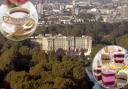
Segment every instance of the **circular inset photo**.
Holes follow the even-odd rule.
[[[119,88],[117,89],[124,87],[128,84],[128,54],[127,50],[119,46],[111,45],[113,46],[107,46],[101,49],[96,55],[93,61],[93,63],[92,68],[94,77],[96,80],[102,87],[107,88]]]
[[[5,3],[0,6],[0,32],[7,38],[14,41],[20,41],[26,39],[34,33],[36,29],[38,22],[38,16],[37,11],[33,4],[30,1],[26,0],[5,0]]]

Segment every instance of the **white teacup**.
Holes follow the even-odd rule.
[[[8,15],[9,16],[4,16],[3,19],[5,23],[14,24],[12,25],[21,26],[30,18],[30,11],[28,9],[24,8],[16,7],[17,8],[13,8],[9,10]]]
[[[13,18],[18,18],[16,19],[20,18],[18,19],[26,18],[30,16],[30,11],[28,9],[24,8],[16,7],[17,8],[12,8],[9,12],[9,16]]]

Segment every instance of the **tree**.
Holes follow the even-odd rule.
[[[25,82],[28,78],[28,74],[24,71],[18,72],[12,71],[6,76],[5,81],[10,84],[11,89],[26,89],[28,88],[23,88],[24,86],[23,87],[24,80]]]
[[[33,50],[32,55],[32,60],[33,64],[37,64],[41,62],[45,62],[44,63],[48,62],[47,53],[46,55],[45,51],[41,51]]]
[[[84,70],[85,70],[84,67],[80,66],[76,66],[78,67],[73,68],[73,75],[74,79],[81,80],[85,78],[86,76],[85,77],[86,74]],[[80,73],[80,71],[81,71],[81,72]]]
[[[29,47],[25,46],[23,46],[19,48],[19,53],[24,56],[29,56],[30,55],[30,51]]]
[[[117,38],[117,44],[125,48],[128,48],[128,34],[122,36]]]
[[[13,67],[13,62],[16,56],[15,52],[16,54],[15,49],[11,48],[9,49],[5,51],[4,50],[4,54],[3,52],[0,58],[0,70],[6,73],[10,71]]]
[[[49,51],[48,54],[48,60],[52,62],[54,62],[56,60],[55,51]]]
[[[39,83],[38,81],[34,80],[32,76],[31,76],[27,73],[24,71],[17,72],[13,70],[14,71],[12,71],[6,76],[5,81],[10,84],[10,88],[13,89],[38,89]]]
[[[59,48],[58,50],[57,48],[56,55],[57,60],[62,61],[62,59],[65,54],[64,50],[61,48]]]
[[[56,89],[74,89],[75,88],[75,84],[72,80],[59,77],[56,77],[54,86],[52,86]]]

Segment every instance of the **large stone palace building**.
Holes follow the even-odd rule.
[[[91,52],[92,44],[92,38],[89,36],[76,37],[72,36],[64,36],[60,34],[55,36],[53,36],[49,34],[50,35],[44,35],[46,36],[39,35],[35,37],[31,37],[31,40],[35,42],[39,43],[42,49],[43,50],[48,51],[52,50],[56,50],[60,48],[62,48],[64,50],[77,50],[84,49],[88,50],[89,54]]]

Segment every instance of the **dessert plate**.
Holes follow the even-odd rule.
[[[111,45],[112,46],[107,46],[101,49],[96,55],[93,61],[92,69],[93,73],[93,75],[96,80],[102,87],[110,89],[108,88],[116,88],[118,89],[123,87],[127,85],[128,83],[128,67],[127,63],[128,65],[127,59],[128,61],[127,56],[127,50],[119,46]]]

